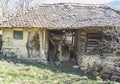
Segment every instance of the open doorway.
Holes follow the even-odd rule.
[[[48,58],[48,62],[54,63],[59,62],[66,62],[72,60],[70,59],[74,59],[75,62],[76,60],[76,56],[74,52],[75,51],[74,47],[75,48],[74,46],[75,42],[74,38],[75,40],[75,31],[73,30],[50,30],[49,33],[49,48],[48,53],[49,51]]]

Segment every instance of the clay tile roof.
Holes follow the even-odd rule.
[[[82,4],[64,3],[58,4],[48,4],[42,5],[38,7],[32,8],[29,10],[23,13],[17,14],[13,16],[10,17],[7,22],[2,23],[0,26],[3,27],[20,27],[33,28],[31,27],[40,28],[54,29],[67,28],[78,28],[82,27],[97,26],[120,26],[120,11],[112,9],[112,8],[102,5],[98,5]]]

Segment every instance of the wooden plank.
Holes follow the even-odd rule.
[[[88,35],[102,35],[102,33],[88,33]]]
[[[99,39],[99,40],[103,38],[101,37],[93,36],[95,37],[88,36],[88,39]]]
[[[82,32],[80,33],[82,36],[86,36],[86,32]]]
[[[87,35],[94,36],[102,36],[102,34],[98,34],[100,33],[96,34],[92,33],[94,34],[89,34]]]
[[[87,45],[87,47],[96,47],[96,45]]]
[[[96,42],[87,42],[87,45],[98,45],[100,43]]]
[[[58,40],[58,41],[62,40],[63,37],[59,35],[53,35],[52,38],[54,40]]]
[[[88,39],[88,42],[99,42],[99,40],[97,39]]]

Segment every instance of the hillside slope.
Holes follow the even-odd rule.
[[[102,79],[98,77],[97,76],[97,80],[93,80],[88,78],[88,77],[81,74],[81,73],[83,73],[78,70],[74,69],[67,64],[57,66],[53,66],[49,64],[43,64],[35,62],[33,63],[22,60],[18,60],[14,58],[9,58],[11,57],[6,58],[2,56],[0,56],[0,84],[104,84],[102,83],[106,81],[102,81]],[[110,81],[109,82],[110,84]]]
[[[120,11],[120,0],[116,0],[105,4],[106,5],[116,9],[119,9]]]

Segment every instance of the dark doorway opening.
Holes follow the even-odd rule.
[[[77,62],[76,60],[76,56],[74,52],[75,50],[75,46],[74,48],[75,42],[75,31],[73,30],[50,30],[49,33],[49,49],[48,53],[49,51],[48,58],[48,62],[52,63],[54,64],[55,62],[55,64],[61,62],[65,62],[75,59],[73,60]]]

